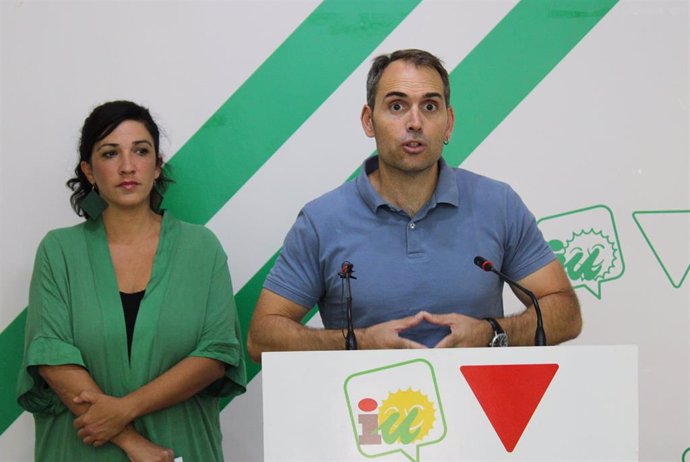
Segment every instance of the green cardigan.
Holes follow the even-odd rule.
[[[124,452],[110,443],[96,449],[82,443],[72,425],[74,417],[37,373],[37,366],[72,364],[83,366],[105,393],[114,396],[123,396],[148,383],[189,355],[216,359],[228,365],[225,377],[190,399],[176,405],[142,417],[135,421],[135,426],[140,433],[155,443],[172,449],[187,462],[223,461],[219,417],[219,397],[239,395],[245,391],[246,375],[243,345],[226,256],[216,237],[206,227],[184,223],[165,213],[161,225],[161,233],[151,275],[137,318],[132,341],[131,362],[128,358],[126,331],[123,310],[102,220],[90,220],[76,226],[50,231],[39,245],[30,288],[24,359],[18,382],[18,403],[34,415],[36,426],[35,458],[40,461],[128,461]]]

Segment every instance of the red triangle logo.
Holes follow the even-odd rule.
[[[559,367],[558,364],[521,364],[515,365],[460,366],[460,371],[465,378],[505,448],[509,452],[513,451]]]

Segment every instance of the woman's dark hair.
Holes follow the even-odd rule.
[[[66,184],[73,192],[70,198],[71,205],[78,216],[90,218],[80,204],[84,197],[92,191],[93,187],[81,169],[80,165],[82,161],[90,162],[95,144],[109,135],[123,122],[129,120],[141,122],[146,128],[153,140],[158,165],[162,165],[162,158],[159,151],[160,141],[160,132],[148,109],[130,101],[111,101],[103,104],[95,108],[84,121],[79,144],[79,160],[74,171],[75,177],[68,180]],[[151,193],[151,208],[157,211],[168,183],[173,182],[162,169],[159,177],[155,180],[154,187]]]

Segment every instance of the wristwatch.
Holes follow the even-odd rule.
[[[494,335],[488,346],[493,347],[506,347],[509,345],[508,336],[497,321],[493,318],[485,318],[483,319],[490,323],[493,329]]]

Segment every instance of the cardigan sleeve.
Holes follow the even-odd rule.
[[[220,361],[226,364],[226,372],[223,378],[207,387],[204,393],[216,396],[232,397],[245,392],[247,382],[245,353],[243,346],[242,333],[233,293],[230,274],[225,253],[218,242],[216,250],[214,268],[210,282],[202,334],[197,346],[189,355],[206,357]]]
[[[58,365],[73,364],[85,367],[81,352],[74,344],[68,285],[68,279],[64,265],[64,257],[58,241],[49,233],[40,244],[36,255],[30,287],[25,336],[24,358],[18,379],[17,398],[19,405],[29,412],[40,414],[55,414],[65,411],[66,407],[38,373],[38,365]]]

